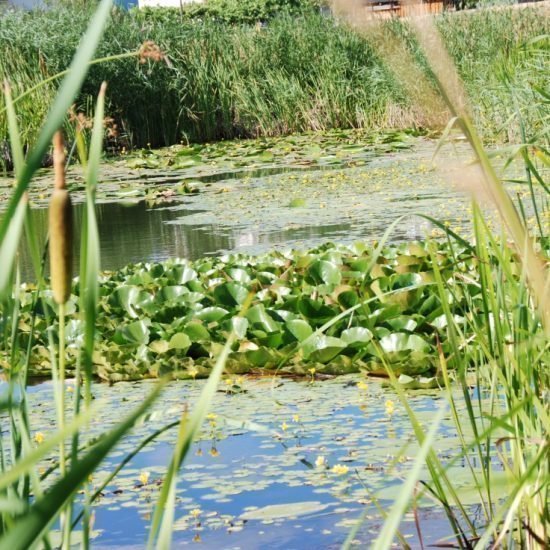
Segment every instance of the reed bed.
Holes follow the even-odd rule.
[[[290,15],[281,14],[270,19],[264,28],[247,22],[229,22],[210,17],[182,18],[178,10],[132,11],[115,11],[97,54],[99,58],[131,52],[147,39],[156,42],[166,54],[166,63],[139,63],[133,58],[92,67],[76,101],[76,108],[89,115],[101,81],[109,82],[110,92],[106,110],[117,121],[118,133],[111,141],[111,146],[163,146],[185,141],[199,141],[275,135],[333,128],[363,127],[377,129],[404,127],[441,129],[441,117],[433,117],[429,109],[411,105],[409,88],[394,77],[386,60],[375,52],[376,35],[397,36],[415,57],[422,55],[409,23],[401,21],[378,22],[378,31],[360,35],[334,19],[312,11]],[[517,48],[548,32],[548,18],[541,17],[541,7],[444,15],[436,19],[477,110],[475,120],[488,140],[503,141],[509,139],[507,120],[515,108],[501,77],[504,72],[524,109],[527,122],[535,124],[539,113],[531,112],[526,83],[534,81],[544,86],[542,67],[547,53],[534,53],[531,47],[521,54]],[[21,74],[35,82],[66,69],[92,9],[60,7],[41,12],[9,12],[0,19],[0,60],[16,60],[13,66],[0,64],[0,77],[21,81]],[[19,111],[28,135],[23,142],[29,144],[42,113],[31,108]],[[0,141],[6,140],[5,115],[0,115]]]

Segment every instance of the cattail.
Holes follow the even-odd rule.
[[[71,200],[65,184],[65,161],[64,146],[62,134],[58,131],[54,136],[53,142],[54,150],[53,154],[54,170],[54,189],[51,197],[49,211],[49,239],[51,283],[54,300],[59,304],[64,304],[70,296],[72,273],[72,246],[73,236]]]

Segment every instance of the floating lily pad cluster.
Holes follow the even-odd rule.
[[[180,378],[207,377],[218,353],[231,331],[235,330],[239,337],[229,357],[227,368],[230,373],[259,373],[275,371],[299,375],[352,373],[361,370],[381,374],[386,372],[384,363],[389,364],[396,374],[431,375],[437,368],[436,343],[440,342],[447,353],[446,321],[433,280],[432,261],[436,261],[444,279],[451,280],[454,274],[467,275],[469,300],[477,294],[471,251],[449,250],[445,244],[412,242],[386,247],[373,262],[374,249],[362,243],[349,246],[327,244],[307,252],[277,252],[260,256],[233,255],[196,261],[170,260],[163,263],[139,263],[104,275],[101,285],[96,351],[94,357],[97,376],[112,381],[158,376],[168,373]],[[49,374],[48,330],[47,311],[54,317],[54,304],[48,292],[38,307],[31,374]],[[67,330],[69,361],[74,363],[81,342],[83,325],[78,312],[78,286],[76,282],[68,307],[69,320]],[[463,322],[461,282],[456,282],[448,297],[458,322]],[[22,296],[22,317],[20,328],[28,338],[33,294],[28,292]],[[249,308],[239,316],[246,303]]]
[[[150,205],[168,202],[176,198],[200,192],[210,179],[224,179],[244,176],[255,171],[264,171],[266,175],[270,173],[301,171],[311,168],[323,168],[364,165],[378,155],[408,149],[414,144],[414,132],[397,131],[389,132],[375,132],[363,130],[334,130],[282,137],[240,140],[201,144],[177,145],[158,150],[144,149],[114,159],[105,163],[97,190],[97,200],[101,202],[146,200]],[[29,193],[33,204],[44,207],[47,203],[51,181],[50,171],[44,170],[34,181]],[[71,167],[68,173],[68,181],[75,203],[84,200],[85,179],[79,167]],[[0,177],[0,208],[12,194],[12,178]]]

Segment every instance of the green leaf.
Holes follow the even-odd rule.
[[[190,347],[192,342],[187,334],[180,332],[182,333],[177,333],[172,336],[169,342],[169,349],[186,350]]]
[[[144,320],[140,320],[118,328],[114,337],[114,341],[119,344],[131,344],[138,345],[142,344],[147,345],[149,341],[149,330],[148,323]]]
[[[170,271],[169,276],[173,282],[179,285],[182,285],[191,281],[195,281],[197,278],[197,274],[195,270],[190,267],[186,265],[175,265]]]
[[[243,286],[237,283],[229,282],[217,286],[214,290],[214,296],[217,301],[223,305],[232,307],[242,305],[248,297],[249,291]]]
[[[340,336],[341,340],[346,343],[349,347],[356,348],[361,347],[365,344],[372,340],[372,335],[371,331],[366,328],[362,327],[353,327],[343,331]]]
[[[201,322],[195,321],[191,321],[186,324],[183,330],[184,333],[187,334],[191,341],[194,342],[205,341],[210,340],[210,334]]]
[[[229,311],[220,307],[212,306],[213,307],[208,307],[201,310],[195,314],[195,317],[200,320],[202,320],[208,323],[213,321],[217,321],[229,314]]]
[[[341,273],[339,267],[335,264],[329,261],[323,260],[316,261],[309,267],[308,272],[309,277],[313,280],[315,284],[321,284],[338,285],[341,281]]]
[[[417,351],[427,353],[431,350],[431,345],[419,336],[414,334],[400,333],[394,333],[380,339],[380,345],[384,351],[388,353],[393,352],[398,352],[407,350],[410,351]]]
[[[313,329],[307,321],[300,319],[294,319],[287,322],[285,326],[291,334],[295,337],[297,341],[301,342],[307,339],[313,333]]]
[[[131,318],[140,318],[140,312],[135,309],[137,308],[142,310],[153,303],[153,299],[152,295],[136,286],[121,286],[114,290],[109,301],[113,305],[123,308]]]
[[[259,304],[255,306],[250,308],[246,314],[246,318],[256,327],[260,328],[269,333],[272,332],[278,332],[280,329],[279,324],[271,318],[271,316],[267,313],[263,304]]]
[[[320,334],[314,334],[302,343],[302,348],[304,356],[304,359],[316,362],[327,363],[332,359],[338,355],[341,351],[347,347],[347,344],[341,339]]]
[[[249,323],[247,319],[239,316],[231,318],[231,323],[232,329],[238,339],[245,338]]]

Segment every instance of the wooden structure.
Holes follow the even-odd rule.
[[[395,0],[364,0],[365,9],[369,17],[378,18],[405,17],[439,13],[453,5],[447,0],[415,0],[411,1]]]

